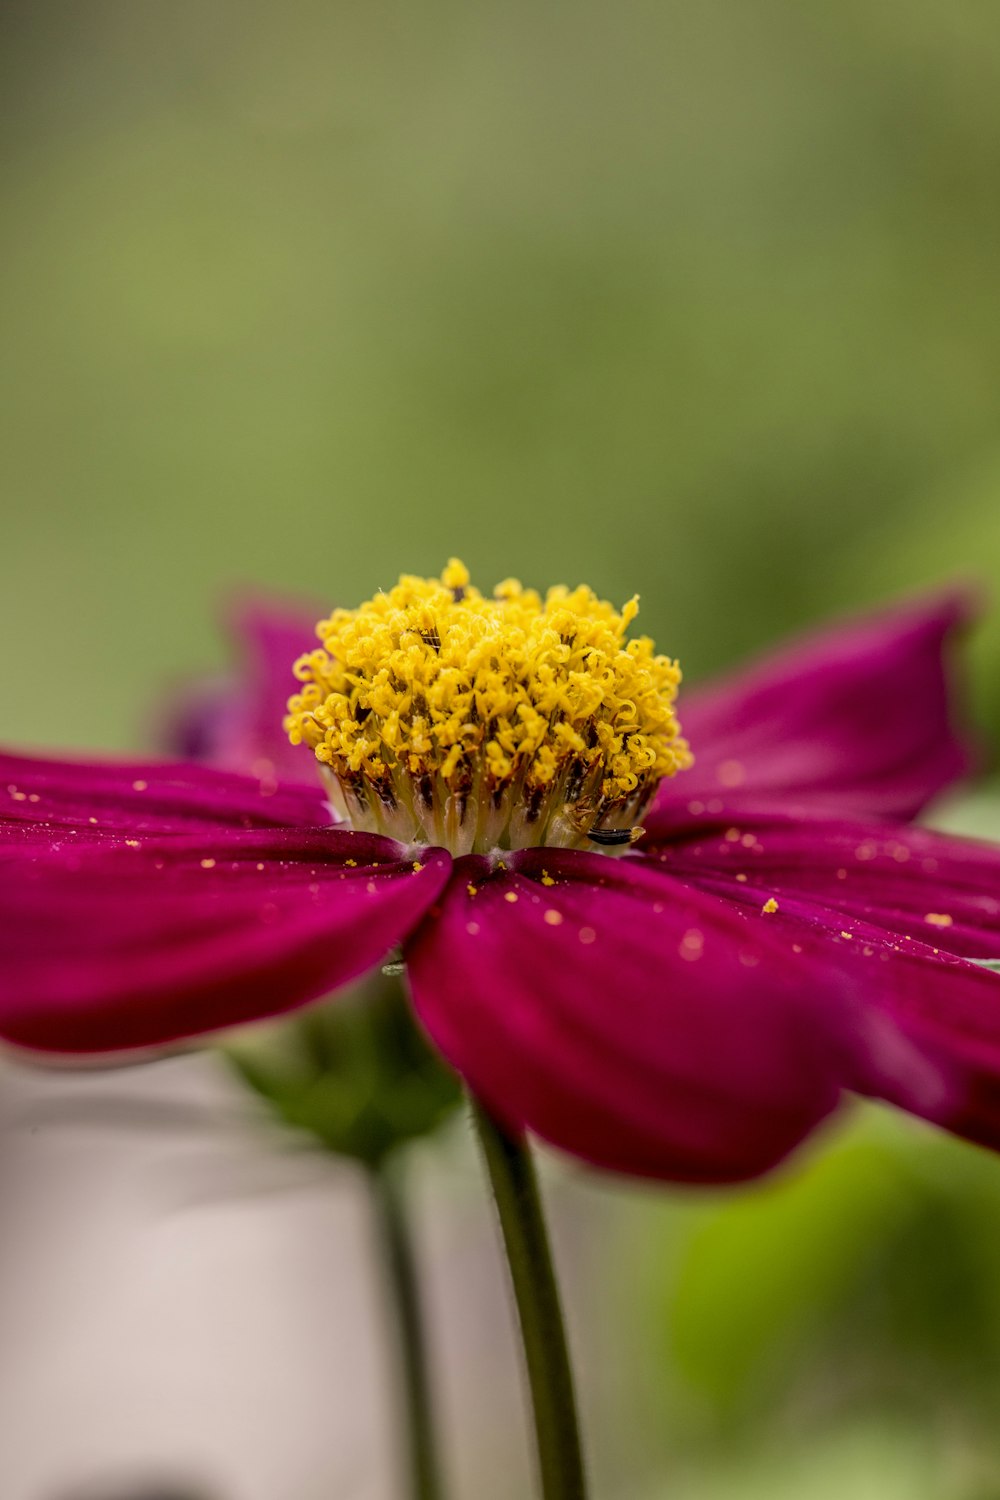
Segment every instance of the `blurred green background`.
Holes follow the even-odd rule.
[[[512,572],[532,583],[585,580],[616,600],[641,592],[644,625],[696,678],[831,613],[959,576],[996,590],[1000,542],[1000,12],[971,0],[847,0],[814,8],[784,0],[673,0],[372,4],[6,0],[0,7],[0,355],[2,739],[41,746],[126,748],[149,742],[163,685],[225,659],[215,621],[226,592],[247,584],[344,603],[458,552],[485,586]],[[995,1500],[1000,1494],[1000,1168],[985,1157],[871,1110],[773,1184],[724,1199],[682,1201],[576,1180],[560,1185],[584,1223],[616,1205],[615,1230],[578,1318],[587,1356],[597,1466],[608,1495],[658,1500],[667,1481],[677,1496]],[[1000,740],[1000,610],[992,612],[972,647],[975,713]],[[581,1327],[598,1304],[605,1343]]]
[[[646,626],[697,675],[832,610],[957,573],[989,577],[1000,558],[1000,19],[979,3],[881,0],[809,8],[783,0],[483,5],[183,3],[5,3],[0,9],[2,426],[4,533],[0,577],[5,682],[0,733],[42,743],[124,746],[134,741],[154,685],[219,653],[211,618],[223,589],[249,581],[344,601],[459,552],[485,584],[512,572],[532,582],[586,579],[615,599],[641,591]],[[993,627],[984,691],[995,678],[1000,626]]]

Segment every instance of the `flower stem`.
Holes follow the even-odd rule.
[[[473,1096],[472,1111],[493,1190],[517,1306],[532,1402],[543,1500],[587,1500],[573,1384],[559,1295],[534,1165],[527,1142],[510,1136]]]
[[[396,1330],[399,1355],[401,1394],[405,1410],[411,1500],[442,1500],[443,1490],[435,1438],[424,1322],[420,1305],[415,1256],[398,1153],[391,1152],[369,1165],[369,1178]]]

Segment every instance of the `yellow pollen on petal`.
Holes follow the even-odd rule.
[[[425,868],[423,864],[419,861],[414,861],[412,865],[413,873],[419,873]]]
[[[553,586],[544,595],[507,579],[488,598],[472,585],[465,565],[452,558],[438,581],[409,576],[355,609],[337,609],[317,626],[319,645],[294,663],[300,689],[289,701],[285,727],[291,741],[313,750],[336,810],[352,827],[414,843],[439,843],[457,855],[544,845],[623,853],[641,833],[641,818],[660,782],[693,763],[674,709],[681,676],[677,662],[656,652],[651,638],[627,635],[639,607],[634,597],[619,610],[586,587]]]
[[[543,886],[550,887],[555,885],[556,883],[555,879],[549,874],[547,870],[543,869],[541,875],[541,883]]]
[[[519,898],[517,893],[513,891],[509,891],[504,894],[505,901],[511,904],[516,904]]]
[[[563,916],[558,910],[551,908],[545,911],[544,916],[544,921],[548,924],[554,926],[562,925],[563,920]]]
[[[779,910],[778,902],[772,897],[765,902],[762,908],[762,913],[767,914],[773,914]]]
[[[946,913],[941,913],[931,912],[926,914],[924,920],[930,925],[940,928],[947,928],[953,925],[953,920],[952,916]]]
[[[217,861],[213,858],[203,858],[200,862],[202,868],[207,870],[215,867]]]

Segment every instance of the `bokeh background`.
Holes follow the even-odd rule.
[[[151,744],[172,684],[227,660],[218,618],[228,596],[248,585],[334,604],[462,555],[478,580],[586,581],[616,600],[641,592],[644,625],[695,679],[836,612],[960,577],[995,597],[970,649],[973,708],[988,745],[1000,737],[1000,14],[972,0],[843,0],[816,8],[781,0],[393,3],[5,0],[0,5],[0,738],[40,747],[128,749]],[[600,1495],[615,1499],[996,1500],[1000,1495],[1000,1169],[986,1157],[873,1109],[856,1114],[774,1182],[727,1197],[675,1197],[550,1170]],[[382,1380],[364,1361],[376,1326],[330,1302],[321,1280],[366,1270],[351,1183],[281,1182],[286,1148],[250,1125],[229,1150],[241,1101],[206,1057],[121,1083],[4,1078],[8,1135],[1,1148],[22,1238],[0,1261],[0,1325],[8,1329],[5,1498],[56,1500],[126,1463],[171,1461],[226,1500],[297,1500],[315,1493],[394,1500],[393,1480],[339,1446],[365,1423],[323,1426],[326,1407],[361,1402],[378,1441]],[[458,1493],[508,1500],[524,1493],[513,1354],[505,1342],[503,1292],[479,1266],[491,1243],[473,1160],[459,1132],[418,1170]],[[175,1275],[163,1242],[193,1137],[218,1168],[198,1178]],[[1000,825],[990,786],[945,815],[980,831]],[[146,1322],[107,1280],[108,1242],[129,1263]],[[298,1233],[332,1227],[346,1192],[339,1243],[303,1262]],[[218,1314],[241,1273],[247,1301]],[[254,1329],[264,1259],[268,1317]],[[219,1215],[241,1204],[219,1254]]]

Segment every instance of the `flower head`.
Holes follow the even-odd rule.
[[[468,570],[453,558],[439,581],[408,577],[356,610],[338,609],[316,628],[323,647],[300,658],[294,667],[303,689],[290,700],[286,725],[292,745],[307,744],[324,770],[334,807],[352,826],[409,841],[443,845],[456,854],[533,846],[584,847],[594,843],[626,844],[662,778],[685,768],[691,760],[673,709],[681,674],[675,661],[655,654],[650,638],[624,639],[639,606],[633,598],[620,613],[588,589],[551,588],[544,599],[513,579],[500,584],[488,600],[470,585]]]
[[[510,1129],[530,1129],[576,1155],[614,1170],[688,1180],[738,1179],[771,1167],[833,1109],[845,1088],[882,1096],[974,1138],[1000,1145],[1000,977],[980,965],[1000,944],[1000,853],[904,824],[967,760],[950,723],[944,653],[963,606],[945,598],[834,631],[682,704],[693,764],[675,718],[676,664],[625,634],[634,609],[618,612],[585,589],[539,596],[509,584],[487,601],[453,564],[439,583],[409,580],[357,611],[336,611],[320,626],[321,649],[300,656],[288,723],[328,780],[291,782],[269,767],[247,776],[189,764],[89,764],[4,757],[0,766],[0,1035],[22,1047],[70,1054],[154,1047],[288,1010],[332,991],[401,949],[416,1013],[439,1050]],[[331,822],[330,791],[350,821]]]

